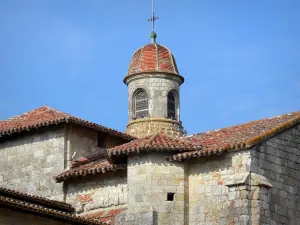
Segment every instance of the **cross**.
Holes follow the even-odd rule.
[[[147,20],[152,22],[152,32],[154,32],[155,22],[158,18],[159,20],[159,17],[155,17],[154,10],[154,0],[152,0],[152,17],[149,19]]]

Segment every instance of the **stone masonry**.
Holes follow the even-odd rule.
[[[166,118],[167,114],[167,95],[169,91],[174,90],[179,94],[179,88],[182,81],[178,78],[173,76],[160,74],[155,74],[151,75],[147,74],[137,75],[133,77],[127,79],[126,82],[128,86],[128,110],[129,114],[128,120],[131,121],[133,116],[132,107],[132,98],[135,91],[139,89],[143,89],[147,92],[149,99],[149,113],[150,117],[157,118]],[[178,98],[179,100],[179,95]],[[179,109],[179,104],[178,107]]]
[[[268,140],[255,148],[251,152],[252,163],[251,166],[251,171],[258,174],[265,176],[274,187],[263,191],[261,199],[260,224],[267,225],[284,225],[282,224],[296,225],[300,224],[300,124]]]
[[[236,188],[228,188],[226,185],[228,181],[234,179],[233,176],[235,176],[249,172],[251,160],[249,150],[244,151],[234,152],[217,157],[203,158],[189,164],[189,198],[188,202],[189,208],[189,219],[188,224],[194,225],[199,224],[209,224],[213,225],[222,224],[248,224],[249,219],[247,216],[249,212],[242,209],[247,206],[248,202],[246,196],[248,193],[244,183],[242,187]],[[232,213],[233,211],[240,212],[240,214]],[[246,192],[241,195],[238,192]]]
[[[63,193],[62,184],[55,183],[52,177],[63,171],[65,162],[64,157],[65,148],[64,141],[64,137],[65,133],[63,127],[34,133],[25,132],[16,138],[11,138],[0,143],[0,172],[1,170],[0,178],[1,186],[31,194],[46,197],[50,197],[57,200],[63,200]]]
[[[68,124],[70,125],[55,127],[50,127],[34,132],[27,132],[11,138],[0,141],[0,178],[1,186],[26,193],[63,201],[64,198],[63,185],[55,182],[53,177],[70,167],[70,160],[76,151],[75,158],[88,155],[95,153],[101,149],[97,148],[99,134],[96,131]],[[109,141],[108,145],[113,145],[112,141],[106,138],[104,141]]]
[[[85,177],[81,179],[77,180],[70,180],[65,182],[66,198],[66,202],[74,206],[77,213],[81,213],[85,214],[90,213],[94,210],[99,209],[106,209],[120,207],[126,207],[127,201],[127,175],[126,171],[118,171],[112,174],[103,174],[95,176]]]
[[[142,118],[144,119],[139,119],[131,121],[127,126],[126,133],[127,133],[136,137],[140,138],[145,136],[149,136],[158,133],[164,133],[172,137],[179,137],[183,136],[185,132],[180,122],[175,121],[170,119],[158,118]]]
[[[126,79],[126,83],[128,86],[128,119],[129,123],[125,132],[134,136],[141,137],[153,134],[159,132],[164,132],[167,134],[175,136],[184,136],[184,131],[180,119],[180,86],[182,82],[181,78],[174,76],[163,74],[143,74],[139,75],[136,75]],[[148,98],[148,104],[149,120],[145,118],[141,120],[133,120],[134,113],[133,108],[133,97],[135,92],[140,89],[142,89],[147,92]],[[170,91],[175,91],[176,95],[176,120],[167,119],[167,96]]]
[[[125,224],[140,224],[141,221],[136,219],[134,223],[132,223],[131,218],[144,218],[139,215],[144,214],[149,217],[155,219],[152,224],[166,225],[171,224],[175,225],[180,224],[186,224],[187,210],[185,202],[187,201],[188,182],[185,170],[185,165],[180,163],[172,163],[165,160],[166,154],[160,154],[150,153],[146,155],[134,156],[128,158],[128,175],[127,179],[128,185],[128,209],[126,215]]]

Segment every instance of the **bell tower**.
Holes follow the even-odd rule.
[[[176,137],[184,136],[185,134],[180,118],[180,85],[184,82],[184,78],[179,73],[174,56],[168,48],[156,42],[156,34],[153,29],[151,35],[152,43],[146,45],[138,49],[133,55],[130,64],[128,72],[124,79],[124,83],[128,86],[128,124],[126,129],[126,133],[139,138],[151,135],[157,133],[163,133],[169,136]],[[151,20],[153,24],[156,18],[153,13]]]

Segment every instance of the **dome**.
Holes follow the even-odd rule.
[[[134,53],[130,63],[129,69],[126,77],[138,74],[147,73],[162,73],[172,75],[176,75],[182,78],[179,73],[177,67],[175,59],[169,49],[164,46],[160,45],[156,43],[152,43],[147,45],[140,48]]]

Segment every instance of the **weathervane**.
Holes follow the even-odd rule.
[[[149,19],[147,20],[152,22],[152,29],[151,36],[150,36],[152,40],[153,43],[157,42],[156,41],[156,34],[154,30],[155,26],[155,22],[158,18],[159,20],[159,17],[155,17],[154,8],[154,0],[152,0],[152,17]]]

